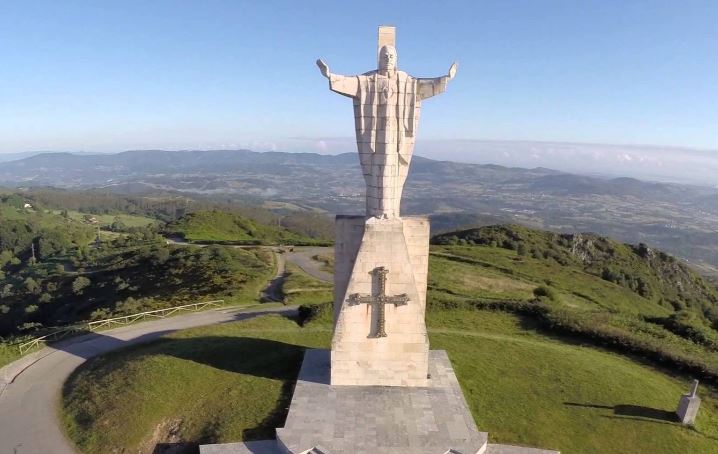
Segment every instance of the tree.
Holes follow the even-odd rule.
[[[29,277],[25,279],[24,284],[25,288],[28,293],[34,294],[38,294],[40,291],[40,285],[31,277]]]
[[[110,226],[110,230],[114,232],[118,232],[127,230],[127,227],[123,221],[119,217],[115,217],[113,220],[112,224]]]
[[[0,297],[7,298],[12,296],[13,294],[13,285],[9,283],[4,286],[0,292]]]
[[[83,276],[79,276],[73,281],[72,286],[73,292],[78,295],[82,294],[84,289],[89,286],[91,282],[88,278]]]

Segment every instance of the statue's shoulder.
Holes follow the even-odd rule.
[[[360,78],[362,76],[374,76],[378,72],[377,70],[374,70],[361,74]]]

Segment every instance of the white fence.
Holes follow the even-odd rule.
[[[19,349],[21,354],[23,354],[35,348],[39,347],[40,343],[44,344],[49,341],[57,340],[61,339],[74,332],[84,331],[82,326],[70,326],[72,327],[63,328],[43,336],[32,339],[31,340],[19,345]]]
[[[19,345],[20,354],[23,354],[47,342],[61,339],[74,332],[95,331],[103,328],[107,328],[120,325],[125,325],[149,318],[165,318],[179,312],[194,312],[203,310],[209,307],[220,307],[224,300],[214,300],[206,302],[194,303],[180,306],[143,312],[135,314],[107,319],[88,322],[60,329],[56,331],[40,337],[38,337]]]

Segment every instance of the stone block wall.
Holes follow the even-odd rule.
[[[331,359],[331,385],[426,386],[428,369],[428,340],[425,324],[426,286],[428,266],[429,221],[424,217],[385,219],[339,216],[336,222],[334,329]],[[376,337],[379,312],[376,304],[349,305],[348,300],[353,293],[366,296],[379,294],[377,278],[371,272],[380,266],[388,270],[386,277],[386,296],[405,294],[410,298],[407,304],[395,306],[391,304],[385,305],[385,329],[388,337]]]

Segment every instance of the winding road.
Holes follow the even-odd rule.
[[[296,306],[248,310],[225,308],[200,312],[145,322],[79,337],[44,348],[30,357],[24,358],[1,369],[10,381],[0,396],[0,454],[72,454],[76,452],[72,444],[65,436],[59,424],[58,409],[62,387],[65,381],[76,368],[89,358],[127,346],[150,341],[168,333],[188,328],[236,321],[270,313],[278,313],[290,316],[296,315]]]
[[[58,407],[63,384],[73,371],[89,358],[127,346],[147,342],[174,331],[201,326],[231,322],[269,313],[278,313],[290,316],[296,315],[297,307],[261,308],[252,309],[222,308],[145,322],[70,339],[26,356],[0,369],[0,454],[72,454],[76,452],[71,441],[66,438],[59,424]],[[296,248],[291,252],[278,255],[277,274],[263,293],[267,299],[275,299],[283,277],[285,260],[295,264],[315,278],[331,282],[333,276],[321,269],[322,264],[312,259],[312,255],[328,253],[332,248]]]
[[[312,257],[316,255],[333,255],[333,247],[295,247],[293,251],[285,253],[287,260],[301,268],[304,272],[317,279],[328,282],[333,282],[333,274],[323,270],[323,263],[316,261]]]

